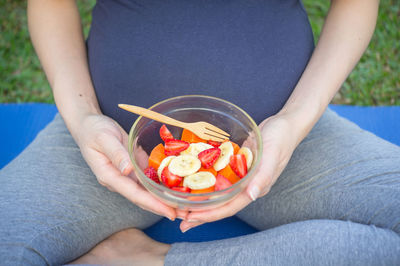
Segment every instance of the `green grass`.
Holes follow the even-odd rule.
[[[26,1],[16,0],[1,0],[0,3],[0,96],[0,103],[9,102],[39,102],[54,103],[52,93],[42,68],[31,43],[27,26],[26,7]],[[78,3],[84,27],[84,33],[87,36],[91,19],[91,9],[95,2],[94,0],[85,0]]]
[[[366,51],[334,99],[334,103],[342,104],[361,105],[400,105],[400,32],[398,28],[400,24],[400,6],[397,0],[385,0],[380,2],[380,7],[376,29],[372,39]],[[316,41],[323,25],[323,20],[329,8],[329,1],[304,0],[305,6],[309,15]]]
[[[370,45],[362,58],[332,102],[340,104],[363,105],[400,105],[400,32],[397,27],[400,23],[400,6],[396,0],[385,0],[381,2],[377,27]],[[45,102],[50,103],[54,102],[51,91],[38,59],[30,42],[27,26],[26,11],[26,1],[16,0],[0,0],[0,103],[9,102]],[[309,14],[312,27],[317,40],[326,14],[329,7],[329,1],[323,0],[303,0]],[[94,4],[94,0],[78,1],[85,32],[87,36],[91,19],[90,11]]]

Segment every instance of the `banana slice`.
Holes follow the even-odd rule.
[[[221,153],[219,157],[213,166],[216,171],[219,171],[226,167],[229,163],[230,162],[230,158],[234,153],[234,149],[232,144],[228,141],[221,144],[219,147],[221,151]]]
[[[171,173],[182,177],[194,174],[195,173],[200,169],[201,165],[201,161],[196,157],[192,155],[186,154],[184,155],[180,155],[175,158],[172,159],[168,167]]]
[[[187,149],[181,152],[181,155],[188,154],[192,155],[196,157],[197,157],[199,153],[203,151],[208,149],[213,148],[213,146],[209,144],[200,142],[198,143],[191,143]]]
[[[247,169],[250,169],[251,166],[253,161],[253,155],[251,151],[248,147],[242,147],[238,152],[238,154],[243,154],[245,156],[247,165]]]
[[[177,156],[169,156],[165,158],[161,161],[161,162],[159,167],[157,171],[158,176],[161,182],[161,174],[164,168],[168,166],[170,164],[171,160],[175,158]]]
[[[183,182],[183,186],[188,187],[191,189],[196,190],[201,189],[205,189],[215,185],[216,179],[214,175],[212,173],[208,172],[199,172],[185,177]]]

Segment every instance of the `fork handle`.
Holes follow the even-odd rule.
[[[178,127],[185,128],[187,127],[187,123],[182,122],[169,117],[153,111],[148,109],[137,106],[125,104],[118,104],[118,107],[127,111],[140,115],[159,122]]]

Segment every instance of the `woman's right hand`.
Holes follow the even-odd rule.
[[[117,192],[141,208],[173,220],[177,217],[176,210],[164,204],[151,195],[146,189],[137,182],[138,181],[133,172],[133,167],[127,150],[128,144],[128,136],[119,124],[109,117],[99,114],[92,114],[84,116],[81,122],[81,126],[78,133],[73,135],[79,147],[84,158],[95,175],[99,183],[112,191]]]

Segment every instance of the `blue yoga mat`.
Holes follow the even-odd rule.
[[[36,137],[37,133],[49,123],[57,112],[56,106],[47,104],[30,103],[28,104],[0,104],[0,123],[1,127],[0,134],[1,143],[0,162],[0,169],[13,159]],[[184,242],[193,242],[206,241],[229,238],[252,233],[258,231],[235,217],[231,217],[212,223],[206,224],[182,234],[179,229],[179,221],[172,222],[166,219],[162,219],[161,221],[145,230],[148,235],[154,239],[165,243]],[[381,137],[400,146],[400,106],[380,107],[366,107],[344,106],[331,105],[330,107],[339,114],[358,124],[362,128],[372,132]]]

